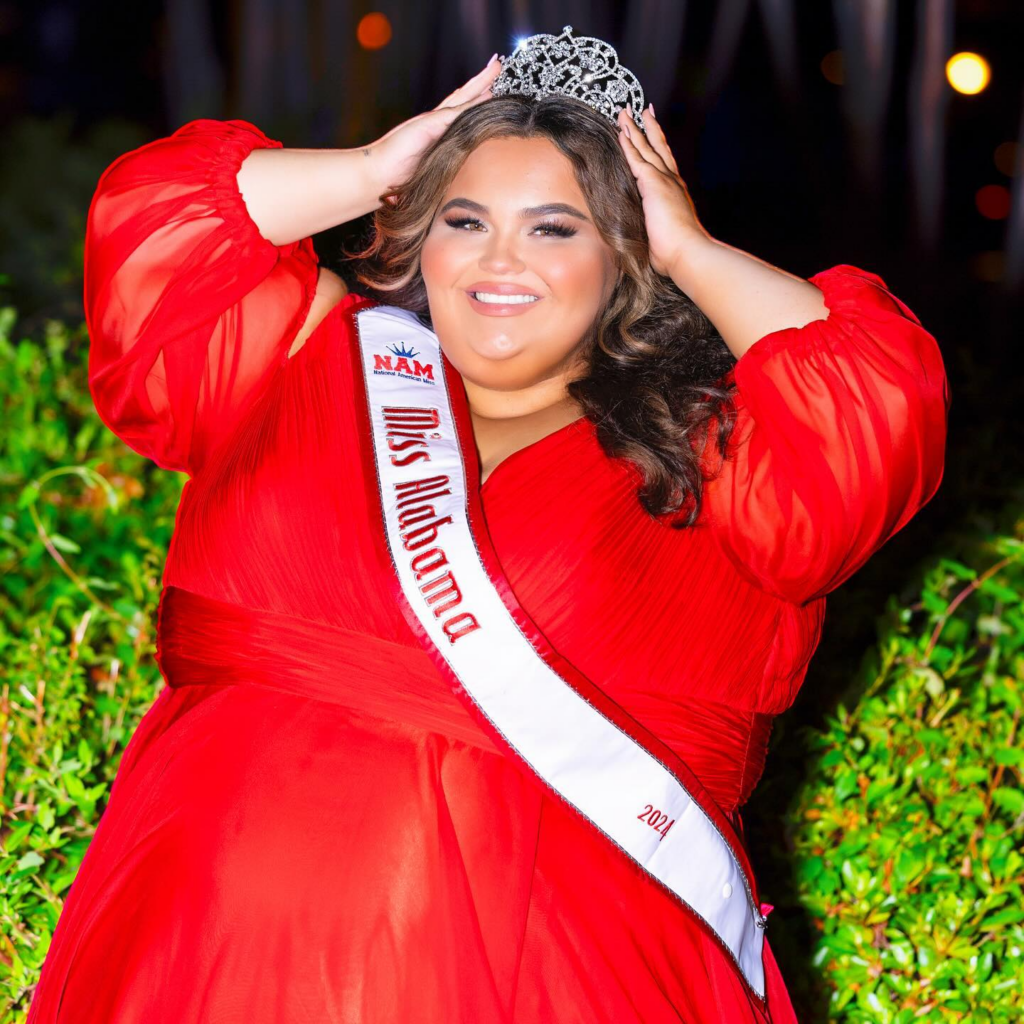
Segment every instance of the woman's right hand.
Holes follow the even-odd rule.
[[[446,129],[451,122],[464,110],[491,97],[490,87],[501,71],[501,63],[495,55],[482,70],[453,92],[434,108],[418,115],[398,125],[368,147],[370,157],[375,163],[373,177],[381,186],[382,193],[403,183],[411,177],[423,153]]]

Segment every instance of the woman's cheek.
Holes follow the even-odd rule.
[[[581,256],[577,253],[573,258],[564,255],[551,259],[546,268],[545,278],[558,299],[572,304],[585,317],[589,318],[601,304],[604,278],[604,265],[599,254]]]
[[[439,283],[443,270],[444,262],[442,245],[428,236],[421,251],[421,272],[427,283],[431,285]]]

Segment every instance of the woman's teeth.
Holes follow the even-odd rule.
[[[524,294],[515,294],[503,295],[491,293],[478,292],[474,292],[473,295],[478,301],[490,303],[505,304],[525,303],[530,302],[537,301],[538,297]]]

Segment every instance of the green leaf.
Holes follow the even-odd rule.
[[[70,553],[77,554],[81,552],[80,546],[70,539],[58,533],[49,533],[50,540],[57,549],[66,553]]]
[[[22,510],[39,501],[39,492],[38,488],[34,483],[30,483],[22,488],[17,501],[17,508]]]
[[[992,794],[993,803],[1015,816],[1024,812],[1024,792],[1006,787],[997,787]]]
[[[32,850],[25,853],[17,862],[17,870],[22,871],[40,866],[45,863],[44,858],[37,852]]]
[[[993,751],[993,760],[997,765],[1016,766],[1024,765],[1024,749],[1007,747],[1001,747]]]

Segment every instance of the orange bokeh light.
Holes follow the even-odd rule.
[[[824,78],[831,83],[837,85],[843,85],[845,80],[844,60],[842,50],[837,49],[825,54],[820,63],[820,69]]]
[[[387,16],[379,12],[372,12],[362,17],[358,24],[356,32],[358,42],[364,49],[371,50],[380,49],[390,42],[392,35],[391,25]]]

